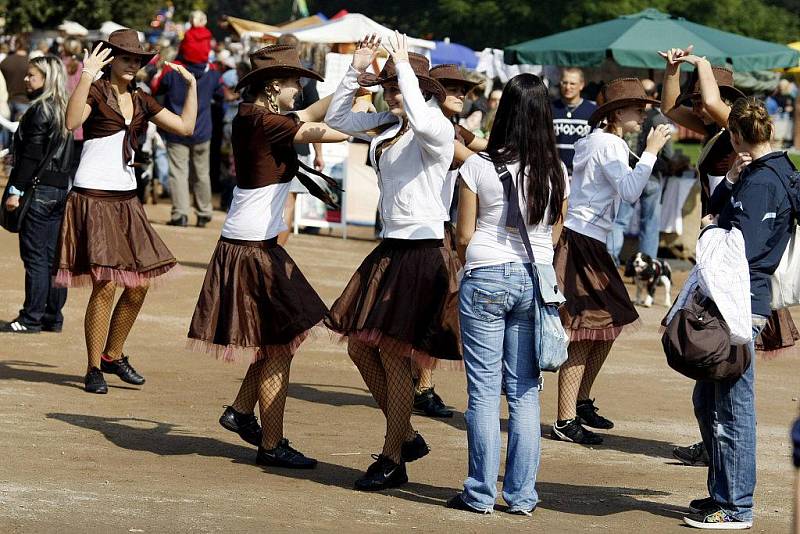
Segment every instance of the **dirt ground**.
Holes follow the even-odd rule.
[[[85,357],[82,323],[88,289],[72,290],[67,303],[63,334],[0,335],[0,533],[57,532],[377,532],[499,532],[685,532],[680,521],[689,499],[704,496],[705,469],[681,466],[670,457],[673,444],[690,444],[699,439],[690,403],[692,383],[666,367],[656,330],[665,308],[641,309],[645,328],[618,341],[593,392],[602,411],[617,423],[602,446],[590,448],[543,439],[538,486],[541,501],[532,519],[498,513],[485,517],[447,509],[443,504],[461,485],[467,469],[464,417],[466,398],[464,372],[435,372],[436,390],[458,411],[452,420],[413,419],[433,449],[428,457],[409,466],[410,484],[382,494],[357,493],[350,488],[381,446],[384,431],[381,416],[342,346],[323,334],[305,343],[295,358],[286,416],[286,436],[300,449],[319,459],[319,467],[310,473],[255,467],[255,450],[216,423],[224,405],[231,403],[247,365],[228,364],[185,350],[187,326],[218,234],[222,216],[206,229],[156,226],[181,263],[181,273],[167,286],[151,291],[125,349],[148,382],[139,390],[111,377],[109,395],[89,395],[82,391]],[[798,413],[798,358],[790,356],[773,361],[758,361],[758,478],[755,532],[788,532],[791,511],[790,422]],[[301,235],[291,239],[288,250],[329,305],[374,242]],[[0,318],[13,319],[23,299],[23,273],[15,236],[0,234]],[[555,376],[547,375],[542,400],[542,432],[547,435],[555,415]],[[152,219],[160,223],[168,218],[167,206],[147,207]]]

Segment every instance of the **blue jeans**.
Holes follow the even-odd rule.
[[[707,482],[709,494],[726,513],[742,521],[751,521],[753,517],[753,497],[756,481],[756,421],[754,384],[755,350],[754,341],[766,323],[766,317],[753,315],[753,340],[748,347],[752,357],[750,366],[741,378],[730,382],[697,381],[693,394],[693,403],[702,438],[710,459]]]
[[[478,510],[491,510],[495,504],[500,461],[501,438],[500,423],[501,386],[504,386],[509,409],[508,442],[503,489],[503,496],[511,511],[518,510],[530,511],[536,506],[538,499],[535,484],[540,458],[539,370],[537,357],[534,351],[535,339],[534,316],[541,300],[536,271],[530,264],[507,263],[501,265],[478,268],[466,272],[460,287],[460,321],[468,390],[468,406],[465,414],[468,440],[469,471],[462,495],[464,502]]]
[[[169,163],[166,148],[154,148],[154,154],[153,158],[154,168],[154,172],[158,181],[162,186],[164,191],[169,192]]]
[[[648,182],[639,200],[640,208],[639,250],[653,258],[657,258],[660,235],[661,187],[659,179],[651,177]],[[634,205],[623,201],[620,205],[613,227],[607,238],[607,250],[617,264],[621,263],[619,257],[624,241],[624,233],[628,226],[634,211]]]
[[[63,322],[62,309],[67,299],[67,288],[52,288],[52,278],[57,246],[68,190],[40,184],[35,190],[26,194],[33,194],[30,206],[23,220],[19,235],[20,256],[25,268],[25,301],[17,319],[27,327],[33,330],[41,330],[43,326],[49,329],[61,329]]]

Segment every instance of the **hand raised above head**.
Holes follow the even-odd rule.
[[[112,50],[111,48],[102,48],[102,43],[98,43],[90,54],[87,49],[84,49],[83,70],[88,72],[92,77],[96,77],[97,75],[104,67],[112,62],[114,58],[111,54]]]
[[[356,48],[353,55],[352,66],[357,70],[361,72],[365,71],[376,57],[381,43],[381,37],[374,33],[365,36],[362,40],[356,43]]]
[[[693,50],[693,45],[689,45],[684,49],[676,48],[672,48],[666,51],[659,51],[658,54],[667,61],[668,65],[673,67],[679,64],[678,60],[684,57],[692,54]]]
[[[396,30],[395,33],[395,42],[392,42],[391,38],[389,39],[388,44],[389,46],[384,45],[384,47],[394,60],[395,64],[403,61],[408,62],[408,47],[406,34],[402,34]]]

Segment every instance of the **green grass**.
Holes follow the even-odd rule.
[[[674,144],[674,149],[680,149],[683,153],[689,157],[693,165],[695,164],[700,153],[702,146],[700,143],[690,142],[688,143],[678,142]],[[795,165],[796,167],[800,168],[800,154],[790,154],[788,155]]]

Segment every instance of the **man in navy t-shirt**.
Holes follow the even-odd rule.
[[[584,76],[582,70],[577,68],[566,68],[561,71],[561,79],[559,85],[561,97],[552,102],[552,113],[557,145],[560,158],[566,166],[570,175],[572,174],[572,164],[574,153],[574,143],[581,138],[589,134],[590,130],[588,121],[597,106],[593,101],[581,98],[581,92],[585,86]]]

